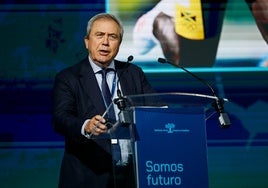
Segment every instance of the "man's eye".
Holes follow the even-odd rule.
[[[103,34],[99,33],[98,34],[97,32],[96,37],[99,38],[103,37]]]
[[[116,35],[111,35],[108,37],[112,40],[118,40],[119,37]]]

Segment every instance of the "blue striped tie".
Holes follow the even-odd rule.
[[[99,72],[102,74],[102,81],[101,85],[102,89],[102,93],[107,107],[112,103],[112,98],[110,90],[107,83],[106,76],[109,71],[115,71],[112,69],[103,69]],[[113,158],[115,162],[118,162],[121,158],[121,151],[119,143],[117,142],[116,144],[112,144],[112,148]],[[115,113],[113,105],[112,105],[107,114],[108,114],[108,118],[115,121],[116,120]]]
[[[112,102],[112,98],[110,90],[106,80],[106,76],[109,71],[113,71],[113,69],[103,69],[99,72],[102,74],[102,82],[101,84],[102,92],[106,105],[107,108]],[[108,118],[115,121],[116,120],[114,108],[112,105],[108,112],[107,115],[108,113]]]

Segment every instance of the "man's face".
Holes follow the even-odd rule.
[[[89,53],[91,58],[97,65],[107,67],[118,53],[120,44],[121,43],[120,38],[120,29],[116,22],[112,20],[106,19],[99,19],[94,22],[90,33],[89,34],[88,38],[85,38],[85,45],[88,50]]]

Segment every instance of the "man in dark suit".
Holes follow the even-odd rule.
[[[61,166],[59,183],[59,187],[71,187],[82,188],[86,187],[95,188],[109,188],[114,186],[113,165],[111,151],[111,139],[92,139],[87,135],[99,136],[107,132],[106,120],[101,116],[107,107],[103,98],[101,86],[101,74],[98,72],[103,69],[112,69],[107,74],[107,81],[111,91],[112,99],[117,98],[117,86],[122,91],[123,95],[130,95],[148,93],[154,92],[141,69],[135,65],[129,63],[117,61],[113,58],[117,55],[123,36],[123,28],[119,20],[110,14],[103,13],[95,16],[89,20],[87,28],[87,33],[84,40],[89,55],[80,62],[63,70],[56,75],[53,90],[53,111],[52,118],[54,129],[65,137],[65,149]],[[120,76],[120,84],[115,84],[118,80]],[[132,182],[127,182],[133,186],[136,184]],[[125,174],[125,178],[129,178],[129,175]],[[131,185],[122,185],[122,187],[127,187]],[[114,106],[117,112],[116,106]]]

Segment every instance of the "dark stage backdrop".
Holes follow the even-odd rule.
[[[203,3],[201,7],[204,22],[203,33],[204,39],[192,39],[193,35],[177,38],[173,46],[169,48],[162,48],[164,40],[158,40],[152,31],[161,33],[163,27],[155,28],[153,24],[160,12],[164,13],[165,23],[171,23],[178,10],[189,12],[194,1],[119,0],[67,1],[27,1],[1,1],[0,8],[0,37],[2,44],[0,48],[0,179],[0,187],[14,188],[19,186],[28,187],[56,187],[61,159],[64,146],[63,138],[53,131],[51,123],[51,91],[54,75],[60,70],[67,66],[74,64],[86,55],[83,40],[88,19],[96,13],[107,11],[117,15],[122,21],[125,27],[125,38],[117,58],[125,61],[130,54],[134,56],[134,63],[142,67],[154,87],[160,92],[191,92],[211,95],[210,89],[183,71],[170,65],[162,65],[156,62],[159,57],[167,58],[171,63],[178,63],[209,82],[220,96],[228,98],[229,102],[225,104],[226,110],[230,116],[232,124],[228,130],[219,128],[216,113],[207,120],[208,160],[210,187],[215,188],[228,187],[249,187],[260,188],[268,186],[267,176],[268,172],[268,92],[267,45],[257,27],[254,19],[245,1],[241,0],[227,1],[218,5]],[[197,22],[188,22],[184,19],[177,31],[184,35],[182,25],[195,31]],[[164,30],[162,37],[173,36],[172,30]],[[171,51],[172,56],[164,54],[166,49]],[[193,18],[197,19],[200,12],[196,11]],[[176,57],[176,61],[171,58]],[[212,108],[207,111],[212,112]]]

